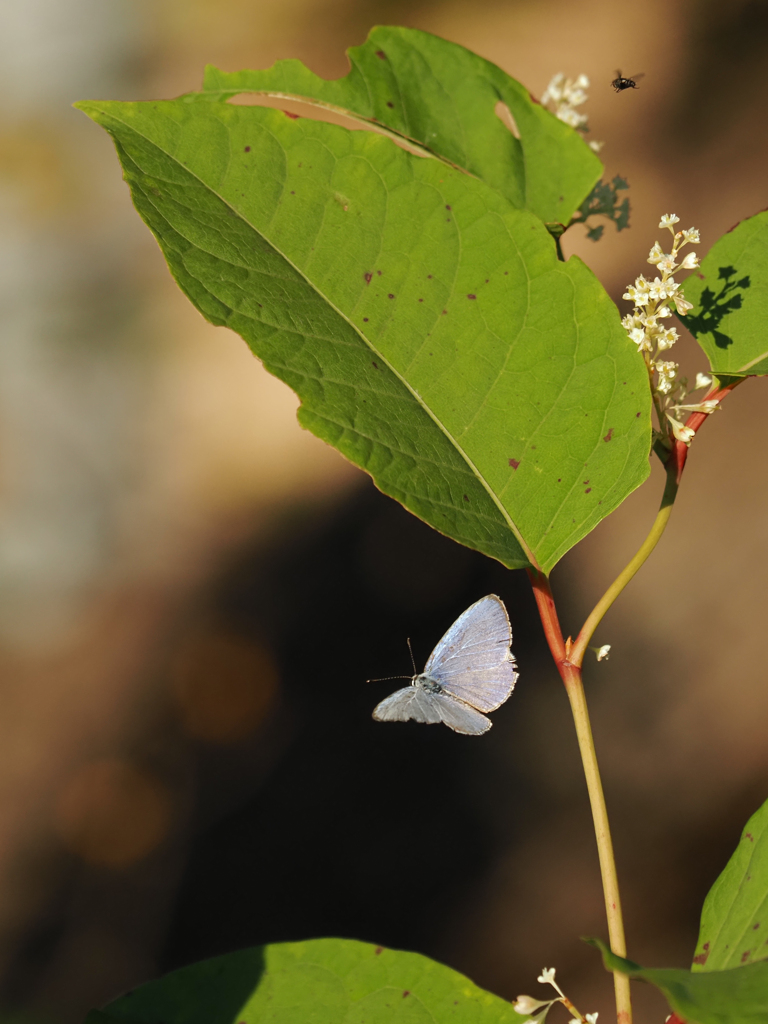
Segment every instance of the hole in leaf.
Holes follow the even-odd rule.
[[[414,155],[425,157],[430,156],[416,143],[411,143],[408,139],[351,112],[315,101],[284,94],[275,94],[256,92],[245,92],[232,97],[226,102],[235,105],[258,106],[281,110],[292,119],[303,118],[334,124],[352,131],[369,131],[387,136],[401,148]]]
[[[513,116],[508,106],[501,101],[496,103],[494,110],[495,114],[510,131],[516,139],[520,140],[521,137],[519,129]]]

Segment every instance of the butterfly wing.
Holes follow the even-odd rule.
[[[378,721],[403,721],[412,720],[428,724],[435,724],[442,722],[454,731],[469,735],[479,735],[487,731],[492,725],[491,721],[473,708],[450,696],[427,692],[418,685],[411,685],[394,693],[377,705],[373,713],[373,718]]]
[[[373,718],[378,721],[405,721],[412,720],[428,724],[435,724],[443,721],[434,704],[433,695],[426,692],[420,687],[411,685],[393,693],[378,704],[373,711]]]
[[[471,606],[458,618],[438,643],[427,662],[423,675],[438,684],[447,692],[480,711],[487,712],[498,708],[510,695],[517,679],[516,662],[509,648],[512,640],[511,628],[504,604],[496,595],[488,595]]]

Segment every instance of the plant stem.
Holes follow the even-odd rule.
[[[649,533],[638,551],[600,599],[584,623],[569,653],[569,660],[577,666],[581,666],[588,644],[601,620],[619,595],[650,555],[663,534],[669,519],[690,448],[681,441],[676,441],[665,462],[667,477],[659,511]],[[714,386],[706,396],[706,400],[720,401],[746,378],[740,378],[721,388]],[[692,413],[684,424],[696,432],[708,418],[708,413]]]
[[[615,861],[607,812],[582,681],[580,667],[571,661],[569,655],[570,641],[567,646],[563,639],[551,590],[546,576],[538,570],[529,569],[528,574],[531,581],[548,644],[566,689],[572,712],[589,796],[597,845],[611,949],[620,956],[626,956],[626,945]],[[631,1024],[632,1016],[628,976],[614,971],[614,983],[617,1013],[617,1024]]]
[[[671,454],[666,464],[667,479],[659,511],[649,533],[635,555],[610,586],[590,613],[579,633],[571,651],[570,659],[574,665],[581,666],[588,644],[601,620],[619,595],[651,554],[661,537],[667,525],[677,493],[679,485],[677,473],[677,465]]]
[[[575,643],[564,640],[548,578],[537,568],[530,567],[528,571],[548,645],[565,686],[573,716],[590,802],[597,844],[611,950],[619,956],[626,957],[626,944],[615,860],[607,812],[582,680],[581,665],[589,641],[604,615],[656,546],[668,522],[688,455],[688,446],[677,440],[664,460],[667,478],[659,512],[647,537],[634,557],[611,585],[585,621]],[[613,972],[618,1024],[632,1024],[629,977],[620,972]],[[704,400],[720,401],[744,379],[732,379],[725,387],[714,385]],[[705,413],[692,413],[684,424],[696,433],[709,416]]]
[[[562,675],[572,712],[590,801],[599,859],[610,945],[612,950],[620,956],[626,957],[626,945],[616,865],[607,811],[582,680],[580,668],[566,662]],[[632,1014],[629,977],[621,972],[614,972],[614,984],[617,1015],[617,1024],[632,1024]]]

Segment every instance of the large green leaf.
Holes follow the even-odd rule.
[[[438,161],[414,156],[380,135],[287,116],[275,109],[180,102],[88,103],[79,106],[112,133],[139,212],[157,237],[178,283],[208,319],[240,332],[267,367],[300,394],[300,422],[373,475],[376,485],[442,532],[515,568],[533,563],[546,571],[641,483],[649,473],[650,399],[644,365],[620,324],[617,310],[593,275],[578,259],[558,262],[553,242],[539,218],[515,208],[484,183]]]
[[[525,1024],[530,1018],[517,1014],[509,1003],[481,989],[464,976],[419,954],[396,951],[352,940],[320,939],[305,942],[278,944],[244,950],[185,967],[124,995],[86,1019],[86,1024],[315,1024]]]
[[[211,66],[206,69],[203,94],[190,94],[187,99],[226,99],[244,92],[312,101],[381,126],[423,145],[428,151],[482,179],[516,206],[526,208],[547,222],[567,223],[600,177],[603,166],[581,136],[532,99],[525,88],[495,65],[462,47],[419,30],[396,27],[376,27],[362,46],[348,50],[351,70],[345,78],[326,82],[297,60],[284,60],[265,70],[248,70],[227,74]],[[500,101],[509,107],[520,135],[519,141],[496,115],[495,108]]]
[[[701,971],[723,970],[768,958],[768,801],[750,819],[744,829],[739,845],[707,896],[702,912],[701,925],[692,970]]]
[[[684,318],[684,323],[692,332],[707,355],[713,371],[720,376],[768,375],[768,333],[765,326],[768,321],[768,212],[763,212],[742,222],[716,242],[702,263],[700,269],[685,282],[685,295],[694,305],[694,310]]]
[[[663,992],[675,1013],[689,1024],[766,1024],[768,1020],[768,962],[755,963],[729,970],[695,973],[682,969],[645,969],[633,962],[613,954],[607,946],[598,940],[588,940],[600,948],[606,968],[612,971],[621,971],[631,978],[650,982]]]

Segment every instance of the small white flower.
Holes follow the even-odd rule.
[[[659,331],[656,336],[656,339],[659,351],[663,351],[672,347],[678,339],[678,335],[676,329],[673,327],[668,329]]]
[[[552,1005],[553,1000],[545,1001],[537,1000],[530,996],[521,994],[513,1004],[513,1008],[518,1014],[525,1015],[531,1015],[543,1007],[548,1007]]]
[[[590,87],[590,81],[587,75],[581,72],[577,78],[574,83],[574,87],[581,89],[586,89]]]
[[[673,433],[676,439],[689,446],[692,440],[695,435],[695,431],[687,427],[667,413],[667,418],[670,422]]]
[[[591,149],[596,153],[599,153],[602,149],[605,143],[603,141],[591,140],[588,144]]]
[[[548,984],[555,985],[555,977],[556,971],[555,967],[549,968],[544,967],[542,971],[542,975],[538,976],[537,981],[543,984]]]
[[[700,241],[699,231],[695,227],[682,231],[682,235],[686,243],[698,244]]]
[[[680,265],[680,269],[687,270],[694,269],[699,266],[699,262],[698,258],[694,252],[689,252]]]
[[[662,394],[668,394],[672,389],[673,385],[672,383],[677,374],[677,364],[671,361],[656,361],[655,366],[659,376],[659,382],[657,386],[657,391]]]
[[[677,266],[672,256],[670,255],[665,255],[657,261],[657,265],[662,272],[668,274],[673,272]]]
[[[657,264],[665,255],[659,243],[655,242],[649,253],[648,262],[652,264]]]
[[[679,218],[674,214],[667,214],[663,215],[659,224],[659,228],[672,228],[674,224],[679,223]]]
[[[686,300],[681,293],[678,292],[674,298],[677,313],[684,316],[693,308],[693,304]]]
[[[690,412],[700,412],[708,415],[720,408],[720,402],[716,400],[708,400],[697,404],[679,404],[674,406],[675,411],[683,410]]]
[[[566,76],[562,72],[554,74],[541,99],[541,103],[545,104],[551,101],[558,103],[562,98],[563,94],[563,90],[562,86]]]
[[[567,83],[564,92],[564,98],[569,105],[578,106],[584,103],[589,98],[584,90],[576,87],[576,83],[571,84]]]
[[[640,351],[646,350],[650,350],[649,340],[645,332],[640,328],[634,328],[628,332],[630,340],[635,343]]]
[[[627,286],[627,292],[623,294],[623,298],[633,301],[638,306],[644,305],[648,299],[649,293],[649,283],[641,276],[636,279],[634,285]]]
[[[698,372],[696,376],[694,390],[704,388],[711,386],[713,379],[710,374]]]
[[[597,661],[599,662],[603,660],[609,660],[609,657],[611,648],[611,644],[606,644],[599,648],[596,654]]]
[[[589,1024],[596,1024],[598,1016],[598,1012],[590,1014],[586,1014],[586,1019]]]
[[[557,118],[567,124],[574,128],[580,127],[586,124],[588,120],[587,116],[579,113],[570,107],[565,105],[560,105],[556,112]]]

